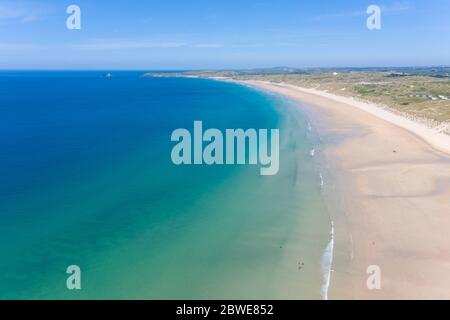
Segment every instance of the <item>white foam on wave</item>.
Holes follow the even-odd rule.
[[[311,149],[310,152],[311,157],[314,157],[315,153],[315,149]]]
[[[324,185],[324,181],[322,173],[319,174],[320,180],[320,185],[321,189],[322,189]]]
[[[321,266],[323,278],[323,283],[321,289],[321,295],[324,300],[328,300],[328,292],[330,284],[332,268],[333,257],[334,243],[334,224],[331,220],[331,225],[330,240],[322,256],[321,262]]]

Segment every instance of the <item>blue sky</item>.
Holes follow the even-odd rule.
[[[381,66],[450,65],[450,0],[371,1],[357,0],[247,0],[165,0],[151,1],[139,0],[0,0],[0,69],[193,69],[216,68],[245,68],[283,66],[305,67]],[[366,9],[371,4],[379,5],[382,10],[382,30],[371,30],[366,29]],[[76,3],[81,9],[81,30],[67,30],[66,25],[66,7]]]

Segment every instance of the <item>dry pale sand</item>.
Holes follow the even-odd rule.
[[[332,95],[322,94],[289,86],[256,81],[245,81],[251,85],[296,99],[304,110],[312,116],[317,131],[326,136],[339,137],[336,141],[326,144],[324,153],[328,161],[332,166],[339,192],[339,198],[342,203],[342,212],[333,210],[336,228],[335,255],[329,295],[331,299],[351,298],[364,299],[450,299],[450,157],[449,152],[450,136],[435,136],[407,122],[398,124],[399,119],[380,114],[372,105],[356,106]],[[366,285],[367,269],[371,265],[378,265],[381,270],[381,290],[369,290]]]

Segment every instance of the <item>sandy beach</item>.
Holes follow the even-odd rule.
[[[285,84],[278,84],[259,81],[245,81],[244,83],[294,99],[304,111],[310,114],[315,128],[321,135],[334,137],[333,143],[325,143],[325,156],[332,169],[338,192],[336,196],[342,204],[342,211],[334,210],[336,245],[329,299],[349,298],[358,299],[450,299],[450,291],[450,199],[450,136],[443,135],[412,121],[371,105],[326,93]],[[366,283],[368,277],[367,268],[372,265],[379,266],[381,271],[381,290],[368,290]]]

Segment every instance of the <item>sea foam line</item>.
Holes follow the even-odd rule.
[[[321,264],[323,277],[324,279],[323,284],[321,290],[321,294],[324,300],[328,300],[328,292],[330,284],[331,275],[332,269],[333,256],[334,246],[334,224],[331,220],[331,225],[330,240],[322,256]]]

